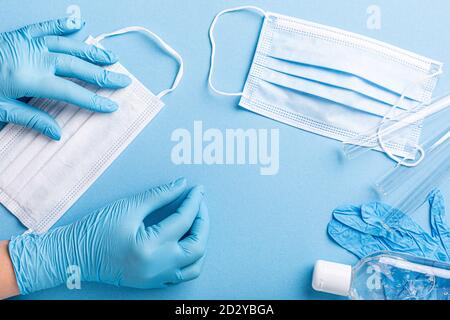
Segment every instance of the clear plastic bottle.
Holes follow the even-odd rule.
[[[362,259],[355,267],[342,264],[320,260],[315,263],[312,285],[315,290],[345,296],[358,300],[450,300],[450,264],[398,253],[386,252],[380,252]]]

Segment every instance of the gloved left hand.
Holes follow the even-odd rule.
[[[131,197],[117,201],[101,209],[70,225],[54,229],[41,235],[30,233],[13,238],[9,244],[9,252],[15,272],[20,293],[26,294],[66,283],[69,277],[70,268],[78,267],[80,271],[81,281],[90,281],[137,288],[160,288],[197,278],[201,270],[209,232],[209,219],[202,186],[194,187],[189,193],[178,209],[174,213],[155,225],[145,226],[143,221],[147,215],[179,198],[186,189],[186,179],[180,179],[169,184],[161,186]]]
[[[95,112],[113,112],[119,107],[115,102],[107,98],[96,94],[62,77],[76,78],[98,86],[102,88],[115,89],[126,87],[131,83],[131,79],[125,75],[107,71],[99,66],[112,64],[118,61],[117,56],[109,51],[105,50],[63,36],[79,31],[85,24],[81,21],[74,21],[68,17],[27,26],[11,32],[0,33],[0,122],[8,122],[28,127],[36,130],[55,140],[59,140],[61,136],[61,129],[53,118],[45,112],[16,99],[24,97],[46,98],[64,101]]]
[[[361,258],[380,251],[387,251],[400,252],[445,262],[450,262],[450,230],[445,221],[445,208],[444,199],[440,191],[436,189],[430,193],[428,200],[430,205],[431,236],[406,214],[385,204],[375,202],[360,206],[346,206],[335,209],[333,213],[333,217],[328,227],[328,233],[339,245]]]

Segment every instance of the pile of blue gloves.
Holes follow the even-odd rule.
[[[405,253],[444,262],[450,262],[450,230],[445,220],[445,208],[444,199],[440,191],[436,189],[429,195],[431,234],[429,234],[408,215],[385,204],[375,202],[360,206],[345,206],[335,209],[328,227],[328,233],[335,242],[352,253],[361,258],[380,251],[389,251]]]

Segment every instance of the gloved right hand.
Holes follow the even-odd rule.
[[[24,126],[34,129],[55,140],[59,140],[61,136],[61,129],[53,118],[45,112],[16,99],[24,97],[46,98],[64,101],[95,112],[112,112],[118,109],[117,104],[111,100],[96,94],[62,77],[76,78],[98,86],[102,88],[115,89],[126,87],[131,83],[131,79],[125,75],[107,71],[99,66],[112,64],[118,61],[118,57],[111,52],[63,36],[79,31],[85,24],[81,21],[73,21],[73,19],[64,18],[57,20],[49,21],[27,26],[11,32],[0,33],[0,123],[5,122]]]
[[[126,199],[119,200],[101,209],[70,225],[54,229],[42,235],[32,233],[13,238],[9,244],[9,252],[16,276],[18,286],[22,295],[67,283],[68,277],[68,268],[79,267],[81,281],[92,281],[137,288],[159,288],[194,279],[199,275],[203,262],[209,230],[209,219],[202,186],[194,187],[187,196],[176,212],[157,224],[146,227],[143,222],[147,215],[177,199],[186,190],[186,179],[180,179],[169,184],[158,187]]]

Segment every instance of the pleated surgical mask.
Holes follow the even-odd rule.
[[[105,38],[131,32],[142,32],[158,42],[165,51],[176,59],[179,64],[179,70],[172,87],[156,95],[151,92],[119,63],[106,67],[109,70],[126,74],[133,80],[127,88],[113,91],[95,88],[91,85],[82,84],[91,90],[108,97],[119,104],[119,110],[110,114],[94,113],[62,102],[45,99],[31,99],[31,104],[44,110],[56,118],[62,128],[63,134],[60,141],[53,141],[26,128],[8,124],[0,133],[0,202],[28,228],[38,233],[45,232],[68,210],[160,111],[165,104],[160,99],[177,87],[183,75],[183,61],[179,54],[154,33],[142,27],[131,27],[94,37],[89,37],[85,42],[96,45]]]
[[[245,6],[225,10],[217,14],[211,25],[209,33],[212,48],[210,72],[208,82],[211,89],[218,94],[229,96],[241,96],[239,105],[249,110],[279,121],[311,132],[342,141],[349,140],[380,124],[386,115],[395,116],[430,100],[437,81],[437,77],[442,71],[442,63],[418,55],[373,39],[338,29],[270,12],[251,6]],[[221,15],[240,10],[251,10],[265,16],[254,58],[244,87],[243,92],[229,93],[216,89],[212,80],[214,68],[216,48],[214,37],[214,31],[217,20]],[[418,144],[421,130],[419,123],[404,128],[398,136],[387,144],[393,154],[406,158],[414,158],[414,153],[409,146]]]

